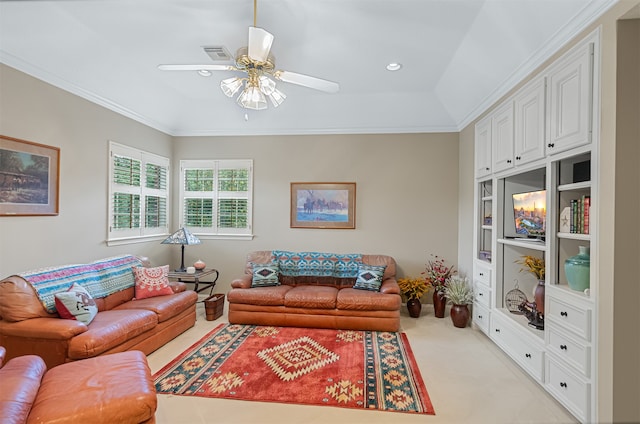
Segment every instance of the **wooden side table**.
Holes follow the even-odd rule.
[[[200,271],[196,271],[194,274],[190,274],[185,271],[169,271],[168,278],[177,280],[181,282],[190,282],[195,284],[194,289],[198,293],[210,287],[210,296],[212,295],[214,287],[219,277],[219,272],[215,269],[205,269]],[[201,281],[204,279],[209,279],[213,278],[213,281]],[[204,287],[199,288],[200,283]]]

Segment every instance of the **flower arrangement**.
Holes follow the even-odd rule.
[[[445,297],[454,305],[465,305],[473,303],[473,293],[469,283],[468,278],[459,276],[451,276],[444,290]]]
[[[450,277],[456,273],[453,265],[449,266],[445,265],[445,260],[435,255],[430,255],[434,258],[427,262],[425,270],[422,274],[425,275],[426,283],[437,292],[443,292],[450,278]]]
[[[531,272],[538,280],[545,280],[545,263],[544,259],[528,255],[523,255],[520,260],[516,260],[515,262],[524,266],[520,270],[520,272],[525,271]]]
[[[424,278],[405,277],[398,279],[398,284],[403,294],[409,299],[419,299],[428,291],[429,287],[427,283]]]

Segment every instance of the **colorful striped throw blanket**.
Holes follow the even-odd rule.
[[[54,294],[65,291],[75,283],[84,287],[93,298],[101,298],[135,285],[133,267],[142,266],[142,262],[137,257],[130,255],[123,255],[99,260],[88,264],[80,264],[59,266],[29,271],[17,274],[33,286],[37,295],[47,312],[56,313]]]
[[[275,250],[272,253],[272,260],[277,263],[281,274],[287,276],[331,276],[341,278],[355,278],[358,274],[359,267],[362,262],[362,254],[342,254],[315,252],[294,252]]]

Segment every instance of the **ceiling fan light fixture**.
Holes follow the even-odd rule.
[[[242,86],[243,80],[237,77],[233,77],[222,80],[220,84],[221,89],[227,97],[233,97],[239,90]]]
[[[263,93],[268,96],[275,90],[276,90],[276,83],[271,79],[264,75],[259,76],[259,82],[260,88]]]
[[[247,109],[258,110],[262,110],[267,108],[267,103],[265,95],[262,92],[259,87],[252,85],[248,85],[238,98],[237,101],[241,106]]]
[[[272,93],[267,96],[270,100],[272,103],[274,107],[278,107],[281,103],[283,103],[286,98],[286,95],[280,91],[276,89],[274,89]]]

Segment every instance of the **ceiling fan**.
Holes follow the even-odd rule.
[[[254,0],[254,25],[249,27],[248,38],[248,46],[238,49],[235,59],[235,65],[207,64],[162,64],[157,66],[161,70],[196,71],[203,75],[209,75],[211,71],[238,71],[245,72],[247,76],[227,78],[221,81],[220,86],[225,96],[232,97],[244,87],[237,99],[237,103],[243,108],[255,110],[267,109],[266,97],[270,99],[274,107],[278,106],[285,100],[286,95],[276,88],[276,83],[273,79],[331,93],[339,91],[339,84],[334,82],[294,72],[275,69],[275,58],[270,52],[274,37],[270,32],[256,26],[257,0]]]

